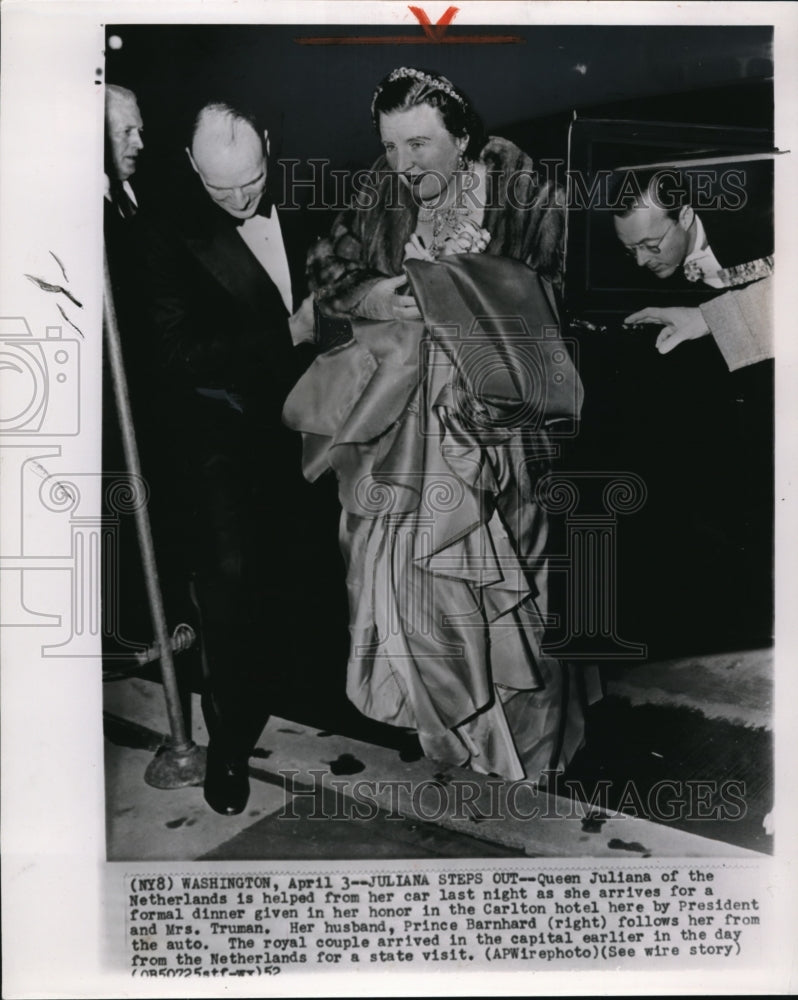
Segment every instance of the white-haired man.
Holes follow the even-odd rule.
[[[143,121],[136,94],[127,87],[107,83],[104,96],[105,126],[104,160],[105,180],[103,207],[104,243],[115,309],[120,331],[126,376],[140,456],[146,467],[151,455],[148,415],[150,386],[149,355],[141,297],[142,263],[140,237],[141,209],[147,202],[132,186],[143,147]],[[140,573],[140,556],[133,523],[128,517],[118,521],[116,558],[121,569],[114,582],[114,600],[104,604],[104,656],[108,659],[129,657],[133,636],[138,643],[151,631]],[[108,359],[105,355],[103,372],[102,460],[104,475],[126,481],[126,463]],[[118,515],[109,508],[106,512],[111,519]]]
[[[139,155],[144,147],[142,134],[143,123],[136,96],[131,90],[117,85],[108,84],[105,89],[106,149],[106,186],[105,197],[123,217],[134,214],[138,203],[130,181],[136,171]]]

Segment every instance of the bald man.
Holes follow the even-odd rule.
[[[191,146],[185,150],[190,162],[212,200],[236,219],[246,220],[253,217],[265,190],[267,174],[266,155],[268,148],[268,133],[259,134],[253,122],[222,105],[209,105],[202,109],[196,120]]]
[[[299,444],[281,423],[281,409],[288,392],[310,359],[295,350],[289,320],[303,301],[305,240],[296,211],[285,220],[269,199],[268,136],[253,119],[227,104],[213,103],[198,112],[186,151],[188,174],[159,214],[146,243],[147,292],[161,374],[158,404],[163,429],[162,444],[174,471],[167,486],[178,509],[186,572],[194,575],[201,619],[205,674],[203,709],[210,737],[205,799],[213,809],[225,815],[243,811],[249,794],[247,761],[270,711],[270,686],[279,672],[299,672],[297,652],[304,645],[291,624],[312,595],[316,557],[310,547],[319,521],[318,499],[302,478]]]

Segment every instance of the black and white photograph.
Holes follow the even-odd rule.
[[[792,607],[792,271],[795,18],[784,4],[731,4],[726,24],[712,4],[402,4],[188,5],[176,16],[129,6],[26,1],[4,12],[3,270],[0,456],[3,461],[4,855],[12,866],[4,936],[17,942],[7,996],[44,996],[58,977],[35,968],[32,934],[55,879],[92,914],[80,930],[57,907],[58,954],[71,955],[70,996],[208,995],[221,976],[230,995],[314,995],[322,972],[334,995],[355,989],[448,992],[500,993],[534,992],[529,973],[545,974],[548,993],[582,993],[598,972],[603,992],[790,992],[787,944],[795,924],[789,791]],[[77,954],[93,934],[84,982]]]
[[[513,30],[513,41],[456,46],[320,44],[314,27],[111,26],[106,29],[106,256],[166,626],[174,647],[190,629],[192,644],[171,658],[179,692],[198,696],[207,752],[202,793],[200,751],[181,749],[191,734],[148,723],[146,705],[160,710],[163,664],[140,666],[131,642],[151,637],[147,594],[132,543],[104,570],[114,616],[104,616],[109,858],[359,858],[380,849],[386,857],[515,855],[524,802],[537,787],[592,805],[580,818],[625,806],[666,846],[716,854],[719,843],[768,853],[772,799],[773,219],[773,68],[771,28],[539,27]],[[390,781],[408,822],[383,824],[351,795]],[[559,855],[565,822],[523,820],[525,853]],[[106,391],[104,461],[111,503],[121,485],[116,405]],[[528,784],[496,818],[479,807],[477,776]],[[323,769],[346,778],[339,806],[305,795]],[[198,787],[171,795],[141,784],[143,755],[162,748],[150,777]],[[567,847],[567,854],[608,855],[605,823]],[[351,822],[285,821],[287,795],[302,793],[288,814],[339,809]],[[456,803],[451,781],[470,780],[474,804]],[[363,26],[362,44],[393,31]],[[467,822],[451,833],[447,806]],[[119,540],[135,518],[119,513]],[[403,778],[425,790],[399,795]]]

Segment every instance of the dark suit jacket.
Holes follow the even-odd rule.
[[[275,625],[269,642],[281,643],[293,628],[285,606],[335,606],[328,595],[343,591],[336,528],[339,513],[332,480],[326,492],[310,486],[301,475],[301,436],[282,425],[283,402],[316,349],[310,345],[292,346],[287,311],[278,289],[239,235],[234,219],[214,204],[193,174],[185,179],[185,195],[154,212],[146,222],[143,244],[146,273],[144,288],[152,340],[153,406],[161,427],[155,446],[152,498],[163,546],[173,552],[176,579],[189,570],[203,569],[206,638],[224,621],[240,623],[247,636],[253,621]],[[281,214],[280,220],[293,280],[295,302],[302,301],[306,240],[299,212]],[[329,635],[333,624],[324,620],[319,635]],[[207,390],[220,390],[228,397],[208,397]],[[286,617],[285,632],[273,616]],[[346,638],[343,616],[337,623]],[[296,661],[286,653],[285,664]],[[243,412],[229,402],[240,402]]]
[[[118,325],[131,405],[137,433],[142,437],[146,434],[150,349],[147,328],[148,324],[141,293],[144,280],[140,234],[140,213],[124,218],[113,201],[103,198],[104,246],[110,276],[113,299]],[[109,370],[104,370],[103,391],[103,433],[104,467],[106,471],[123,472],[125,468],[112,382]],[[103,356],[107,368],[107,355]]]
[[[292,346],[288,324],[288,313],[276,286],[238,234],[235,220],[214,204],[193,176],[186,196],[147,221],[144,242],[148,303],[157,365],[170,393],[187,394],[199,388],[223,389],[241,396],[250,406],[267,394],[277,415],[283,399],[308,360]],[[296,304],[302,297],[303,272],[295,265],[301,239],[291,218],[281,218]]]
[[[317,503],[301,476],[301,444],[299,436],[285,428],[280,417],[288,393],[316,353],[312,345],[293,346],[288,323],[288,312],[277,288],[237,232],[236,220],[215,205],[193,173],[185,179],[183,193],[143,218],[142,242],[145,273],[143,288],[149,322],[151,406],[149,421],[160,429],[152,439],[149,465],[156,480],[170,484],[158,492],[170,510],[167,519],[190,507],[206,488],[202,470],[220,458],[247,484],[266,499],[242,502],[254,506],[272,505],[275,522],[306,500]],[[297,302],[302,300],[306,241],[299,212],[279,215]],[[209,398],[207,390],[228,394],[220,398]],[[229,404],[231,399],[241,406],[243,414]]]

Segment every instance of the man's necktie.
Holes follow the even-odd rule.
[[[135,204],[126,191],[121,183],[117,181],[111,184],[110,194],[112,202],[120,216],[125,219],[129,219],[135,216],[137,209]]]

